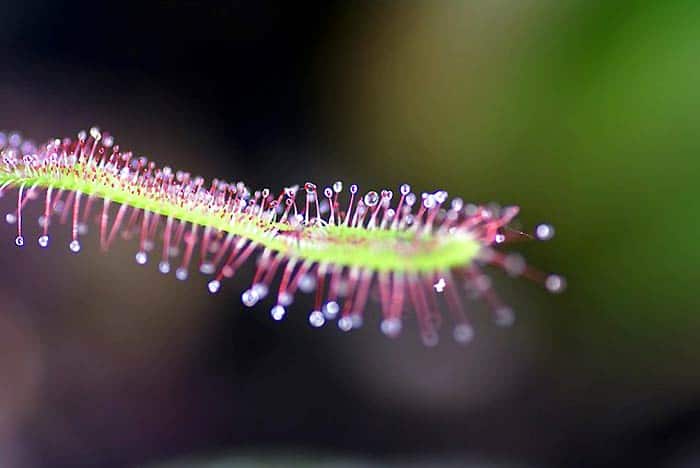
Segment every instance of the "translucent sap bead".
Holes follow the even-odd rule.
[[[159,270],[162,274],[166,274],[170,272],[170,266],[169,262],[165,261],[161,261],[159,264]]]
[[[178,267],[176,270],[175,275],[178,280],[183,281],[187,279],[188,275],[188,270],[183,267]]]
[[[49,242],[49,238],[48,235],[43,235],[38,238],[38,243],[40,247],[45,248],[47,247]]]

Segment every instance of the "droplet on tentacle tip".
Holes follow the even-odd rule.
[[[205,262],[200,265],[200,273],[207,275],[211,275],[212,274],[216,271],[215,267],[212,263],[206,262]]]
[[[24,245],[24,240],[23,236],[18,236],[15,238],[15,242],[16,246],[21,247]]]
[[[79,241],[77,240],[72,240],[69,245],[69,249],[74,253],[78,253],[81,249],[81,246]]]
[[[278,301],[281,305],[286,306],[287,306],[291,305],[293,301],[293,295],[287,292],[284,292],[279,295]]]
[[[309,322],[312,326],[317,328],[322,326],[325,324],[325,320],[324,316],[322,312],[317,310],[315,310],[310,313],[309,318]]]
[[[278,304],[274,306],[273,306],[270,311],[271,315],[274,320],[279,321],[283,319],[286,313],[284,306]]]
[[[439,336],[437,332],[433,331],[429,331],[421,334],[421,338],[423,343],[426,347],[432,347],[436,346],[439,342]]]
[[[48,235],[43,235],[38,238],[38,243],[40,247],[45,248],[47,247],[49,242],[49,238]]]
[[[267,296],[268,292],[268,287],[266,284],[262,283],[254,283],[251,288],[254,293],[258,296],[259,300],[264,298]]]
[[[352,320],[349,316],[344,316],[339,319],[337,323],[339,328],[343,331],[346,331],[344,332],[350,331],[353,327]]]
[[[258,302],[259,298],[259,297],[256,292],[255,292],[251,289],[247,289],[242,293],[241,297],[243,304],[247,306],[248,307],[252,307]]]
[[[309,293],[315,290],[316,282],[315,277],[309,274],[306,274],[301,277],[298,288],[304,293]]]
[[[338,303],[334,301],[330,301],[324,305],[322,309],[324,316],[327,320],[331,320],[335,319],[340,309]]]
[[[555,233],[554,227],[552,225],[543,223],[538,225],[535,230],[535,236],[540,240],[544,241],[549,240],[553,238]]]
[[[178,267],[176,270],[175,275],[178,280],[182,281],[186,280],[188,276],[188,272],[186,268],[182,267]]]
[[[220,281],[216,280],[213,280],[208,283],[208,289],[210,293],[214,294],[218,292],[220,288]]]
[[[135,255],[135,259],[138,265],[144,265],[147,261],[147,253],[144,251],[138,251]]]
[[[364,195],[364,201],[365,205],[372,207],[374,206],[378,203],[379,199],[379,194],[375,191],[371,191]]]
[[[433,284],[433,288],[435,289],[436,293],[441,293],[445,290],[446,284],[444,278],[440,278],[437,282]]]
[[[553,293],[559,293],[563,291],[566,287],[566,281],[561,275],[552,274],[547,276],[545,280],[545,286],[547,290]]]
[[[393,338],[398,337],[400,333],[402,328],[402,323],[400,319],[391,317],[383,320],[380,325],[380,329],[382,333],[389,337]]]
[[[170,272],[170,266],[169,262],[165,261],[161,261],[158,266],[159,270],[162,274],[166,274]]]

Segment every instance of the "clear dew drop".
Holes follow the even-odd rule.
[[[472,327],[467,324],[463,323],[455,326],[453,330],[453,337],[456,342],[461,344],[465,344],[471,341],[474,336],[474,332]]]
[[[548,276],[545,280],[545,286],[547,290],[553,293],[559,293],[563,291],[566,287],[566,283],[564,278],[559,275],[553,274]]]
[[[78,234],[82,236],[86,235],[88,232],[88,225],[84,223],[79,223],[77,227],[78,229]]]
[[[273,307],[272,307],[270,312],[273,319],[277,321],[279,321],[283,319],[286,313],[286,310],[284,306],[278,304]]]
[[[241,297],[243,304],[247,306],[248,307],[252,307],[258,302],[259,298],[259,296],[251,289],[247,289],[242,293]]]
[[[5,216],[5,221],[9,224],[13,224],[16,222],[17,218],[15,214],[13,213],[7,213]]]
[[[343,185],[342,181],[335,181],[333,185],[333,191],[336,193],[340,193],[343,189]]]
[[[337,302],[333,301],[329,301],[329,302],[325,304],[322,308],[324,316],[327,320],[331,320],[335,319],[338,313],[340,308]]]
[[[358,190],[358,186],[355,184],[351,184],[349,188],[351,194],[353,194],[357,193]]]
[[[220,288],[220,281],[216,280],[213,280],[208,283],[208,289],[210,293],[214,294],[218,292]]]
[[[555,233],[554,227],[549,224],[541,224],[536,227],[535,231],[535,235],[537,239],[545,241],[553,238]]]
[[[396,337],[400,334],[402,327],[402,323],[400,319],[396,318],[388,318],[381,321],[380,328],[381,332],[387,336],[392,338]]]
[[[500,308],[495,311],[495,323],[499,326],[507,327],[512,325],[515,321],[515,314],[512,308],[505,306]]]
[[[38,238],[38,243],[40,247],[45,248],[47,247],[49,243],[49,239],[48,235],[43,235]]]
[[[339,319],[337,323],[339,328],[343,331],[346,331],[344,332],[350,331],[353,327],[352,320],[349,316],[344,316]]]
[[[325,320],[324,316],[322,312],[317,310],[315,310],[310,313],[309,318],[309,322],[312,326],[317,328],[322,326],[325,324]]]
[[[376,205],[379,201],[379,194],[375,191],[371,191],[364,195],[364,202],[366,206],[372,207]]]
[[[136,262],[140,265],[144,265],[147,261],[147,253],[144,251],[140,251],[136,253],[135,258]]]
[[[186,280],[188,276],[188,272],[186,268],[182,267],[178,267],[175,272],[175,275],[178,280],[182,281]]]
[[[81,246],[79,241],[77,240],[72,240],[69,244],[69,248],[73,253],[77,253],[81,250]]]
[[[400,187],[400,193],[405,196],[406,195],[411,191],[411,186],[408,184],[402,184]]]
[[[505,235],[501,233],[497,233],[495,237],[495,242],[498,244],[503,243],[505,240]]]
[[[21,247],[24,245],[24,240],[23,236],[18,236],[15,238],[15,242],[16,246]]]
[[[165,261],[161,261],[159,264],[158,268],[159,270],[162,274],[166,274],[170,272],[170,266],[169,262]]]

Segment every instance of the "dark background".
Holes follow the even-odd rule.
[[[411,182],[416,190],[442,188],[470,200],[520,204],[526,229],[545,219],[555,224],[558,236],[550,243],[517,246],[533,264],[565,273],[571,287],[563,296],[549,297],[534,285],[495,276],[500,292],[519,312],[515,328],[497,330],[477,307],[477,338],[465,349],[445,340],[435,349],[424,349],[411,325],[397,342],[383,338],[374,322],[349,336],[332,327],[311,331],[306,322],[309,298],[298,300],[285,323],[271,323],[267,303],[243,310],[239,297],[251,274],[242,272],[212,298],[198,275],[183,284],[132,261],[135,245],[125,243],[100,256],[93,236],[79,256],[70,255],[57,238],[52,249],[14,249],[12,227],[6,226],[0,273],[0,466],[111,467],[223,458],[235,466],[256,462],[443,464],[483,466],[700,466],[700,365],[698,158],[700,7],[695,1],[324,2],[317,4],[254,2],[60,2],[31,0],[0,5],[0,126],[40,140],[71,134],[95,124],[114,133],[121,145],[165,163],[211,177],[243,180],[253,187],[279,187],[311,180],[326,185],[339,178],[369,190]]]

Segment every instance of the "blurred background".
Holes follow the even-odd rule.
[[[238,466],[261,463],[363,466],[368,464],[523,467],[700,466],[700,282],[699,211],[700,1],[640,1],[528,0],[401,2],[116,2],[64,2],[28,0],[0,4],[0,129],[15,129],[36,140],[69,135],[95,124],[112,132],[123,147],[204,176],[244,180],[254,187],[280,187],[309,180],[325,185],[339,178],[368,190],[410,182],[416,190],[441,188],[472,201],[521,205],[524,229],[546,220],[558,229],[553,242],[517,245],[532,264],[567,275],[569,290],[551,297],[535,285],[494,275],[500,293],[519,313],[513,329],[496,329],[483,309],[473,306],[478,335],[468,347],[459,347],[446,336],[436,349],[424,349],[413,325],[396,342],[383,338],[374,321],[355,333],[343,334],[334,327],[311,331],[306,320],[310,299],[299,299],[285,323],[271,323],[267,304],[244,310],[238,296],[251,278],[243,272],[212,298],[199,275],[184,283],[133,262],[136,245],[124,242],[106,255],[99,255],[94,235],[80,255],[69,255],[59,235],[52,249],[14,248],[12,226],[1,227],[6,244],[0,257],[0,467],[203,466],[212,459]],[[0,199],[0,210],[9,210],[12,202]]]

